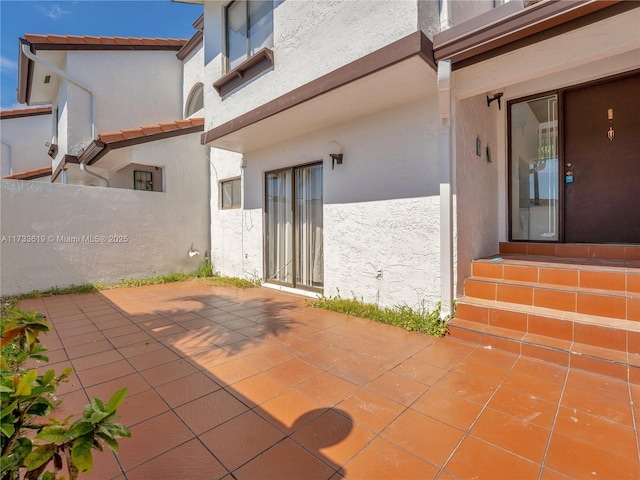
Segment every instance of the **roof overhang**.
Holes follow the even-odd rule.
[[[204,129],[204,119],[199,118],[187,120],[179,120],[175,122],[121,131],[102,135],[106,138],[119,138],[115,140],[103,140],[99,138],[90,143],[77,155],[65,155],[52,175],[52,182],[54,182],[66,164],[79,164],[94,165],[111,151],[143,144],[195,133],[201,133]]]
[[[59,81],[58,77],[46,67],[28,58],[23,51],[23,46],[27,46],[31,52],[63,71],[67,51],[135,51],[139,50],[152,51],[180,51],[188,41],[181,39],[78,36],[72,35],[47,35],[25,34],[25,38],[19,38],[18,73],[18,85],[16,96],[19,103],[25,103],[29,105],[35,105],[51,103],[57,94]]]
[[[640,2],[619,0],[545,0],[525,7],[522,1],[512,1],[495,8],[466,22],[434,35],[434,55],[436,61],[451,60],[453,69],[458,69],[567,32],[635,8],[640,7]]]
[[[212,129],[202,134],[202,142],[213,147],[244,153],[288,140],[312,132],[406,103],[436,92],[436,66],[433,56],[432,43],[423,32],[418,31],[354,61]]]

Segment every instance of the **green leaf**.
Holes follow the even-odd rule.
[[[36,439],[42,440],[55,443],[64,443],[72,438],[68,433],[67,429],[62,426],[52,426],[43,428],[36,436]]]
[[[5,385],[0,385],[0,393],[11,393],[13,392],[13,388],[10,387]]]
[[[71,425],[66,434],[71,437],[79,437],[87,434],[93,431],[94,425],[84,420],[80,420]]]
[[[125,387],[118,391],[113,394],[108,402],[107,407],[106,405],[106,410],[111,413],[115,411],[122,403],[126,397],[128,389]]]
[[[111,424],[104,425],[100,428],[100,432],[104,432],[113,438],[124,437],[128,438],[131,437],[131,433],[128,427],[121,424],[113,423],[109,423]]]
[[[45,386],[49,385],[54,378],[55,378],[55,372],[53,369],[49,369],[43,376],[41,382],[42,385]]]
[[[0,423],[0,428],[3,435],[8,438],[12,436],[15,432],[15,427],[11,424],[6,423],[2,423],[1,425]]]
[[[82,436],[76,439],[73,444],[71,457],[74,465],[81,471],[87,473],[87,474],[91,472],[93,465],[93,460],[91,452],[91,449],[93,445],[93,433]]]
[[[119,446],[117,441],[113,438],[110,436],[103,433],[96,433],[97,437],[103,442],[113,451],[116,453],[118,453]]]
[[[0,419],[3,419],[8,415],[14,412],[15,409],[18,404],[18,400],[15,400],[9,405],[0,412]]]
[[[104,404],[101,399],[94,397],[93,397],[91,401],[91,407],[93,408],[94,412],[106,412],[106,410]]]
[[[106,418],[111,416],[113,414],[106,412],[94,412],[89,419],[89,422],[94,425],[99,423],[106,419]]]
[[[31,385],[33,381],[37,378],[37,370],[29,370],[19,381],[16,390],[13,395],[14,397],[23,396],[27,396],[31,395]]]
[[[56,446],[54,445],[43,445],[35,448],[25,459],[24,464],[28,472],[36,469],[49,461],[54,455]]]
[[[41,478],[41,480],[55,480],[55,477],[53,473],[51,472],[45,472]]]

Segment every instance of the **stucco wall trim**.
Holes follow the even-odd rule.
[[[202,136],[202,143],[206,144],[296,106],[323,94],[415,56],[420,58],[436,71],[436,65],[433,56],[433,45],[427,36],[419,30],[405,37],[314,80],[227,122],[206,132]]]

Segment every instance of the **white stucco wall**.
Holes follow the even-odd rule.
[[[183,116],[185,115],[187,103],[191,92],[197,83],[202,83],[204,86],[204,45],[202,42],[200,46],[190,53],[188,57],[184,59],[183,64],[182,98],[182,104]],[[200,111],[193,116],[204,117],[204,111]]]
[[[212,87],[205,90],[206,117],[206,129],[210,129],[310,81],[412,33],[418,29],[417,2],[401,0],[383,1],[359,0],[328,1],[274,1],[274,45],[275,67],[222,99]],[[205,77],[213,82],[223,74],[223,2],[205,2]]]
[[[463,280],[471,274],[471,260],[498,253],[499,229],[499,214],[501,210],[498,193],[504,182],[500,175],[500,164],[504,162],[503,154],[504,146],[499,143],[497,119],[505,110],[499,110],[496,101],[488,108],[485,96],[479,96],[457,102],[455,106],[456,195],[457,269],[458,278],[457,287],[457,295],[463,292]],[[481,143],[480,156],[476,155],[476,141],[478,137]],[[490,148],[492,161],[488,163],[486,151],[487,144]]]
[[[437,147],[438,113],[436,98],[421,100],[311,134],[293,141],[245,154],[246,166],[244,170],[243,210],[212,211],[212,257],[216,268],[226,275],[263,277],[263,216],[265,171],[323,160],[324,201],[324,248],[325,294],[357,298],[387,306],[405,304],[415,307],[423,305],[433,308],[440,295],[439,246],[439,200]],[[232,164],[212,157],[219,179],[239,175],[239,163]],[[343,146],[344,164],[331,169],[331,161],[327,155],[327,143],[337,141]],[[382,278],[377,278],[377,270],[382,271]]]
[[[51,139],[52,121],[52,114],[31,116],[0,120],[0,139],[3,143],[1,144],[0,171],[0,176],[4,176],[40,168],[51,166],[51,157],[47,155],[48,147],[44,144]]]
[[[219,181],[240,177],[244,174],[242,167],[242,155],[217,149],[210,149],[211,175],[211,196],[210,200],[211,218],[211,260],[214,270],[223,274],[243,278],[261,279],[262,269],[256,270],[253,255],[261,255],[261,252],[252,252],[244,248],[245,232],[252,232],[254,228],[261,228],[260,225],[254,226],[254,220],[261,220],[261,213],[253,210],[246,210],[242,208],[221,210],[220,205],[220,198]],[[252,262],[245,262],[245,254],[248,259],[250,253],[252,257]],[[245,187],[241,184],[241,188]]]
[[[35,243],[4,241],[0,246],[0,294],[5,295],[91,282],[114,282],[123,278],[138,278],[180,271],[191,271],[197,268],[209,247],[208,180],[209,171],[203,147],[198,142],[197,134],[131,147],[133,162],[153,158],[167,169],[166,193],[146,192],[114,188],[92,187],[3,180],[0,187],[1,213],[0,236],[25,235],[43,236]],[[106,241],[90,243],[82,240],[82,236],[106,236]],[[109,236],[126,236],[125,243],[109,243]],[[190,258],[187,253],[192,245],[201,255]],[[63,241],[60,237],[80,237],[78,242]]]

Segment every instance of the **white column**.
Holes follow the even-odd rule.
[[[438,150],[439,160],[440,206],[440,253],[441,287],[441,318],[451,317],[453,306],[453,220],[452,177],[451,120],[451,63],[449,59],[438,63],[437,78],[439,97],[439,104],[440,120]]]

